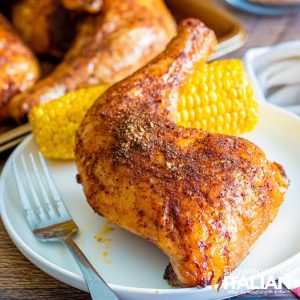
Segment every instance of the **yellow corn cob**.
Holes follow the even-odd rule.
[[[60,98],[34,107],[29,114],[29,120],[38,148],[45,157],[64,159],[70,159],[74,158],[75,133],[85,113],[98,97],[109,87],[105,85],[95,87],[91,87],[71,92]]]
[[[205,65],[200,69],[195,71],[188,80],[187,84],[182,87],[177,105],[177,124],[185,127],[200,128],[207,130],[214,133],[239,134],[250,131],[254,128],[258,120],[258,105],[254,97],[254,92],[245,72],[241,61],[236,59],[230,60],[222,60],[213,62]]]
[[[239,134],[252,130],[258,121],[258,117],[257,113],[258,107],[254,97],[253,91],[248,79],[244,71],[242,62],[239,60],[221,60],[204,65],[193,73],[186,84],[179,90],[179,97],[176,114],[177,118],[177,124],[185,127],[202,128],[212,132],[232,134]],[[74,157],[74,143],[75,133],[85,113],[92,104],[107,87],[101,86],[78,90],[68,94],[59,99],[38,106],[32,109],[29,115],[29,120],[38,146],[43,155],[50,158],[70,159]]]

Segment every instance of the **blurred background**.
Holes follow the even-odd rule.
[[[300,1],[287,1],[258,0],[256,5],[255,1],[235,0],[237,1],[228,0],[230,1],[216,0],[212,1],[221,8],[227,11],[237,18],[245,27],[247,32],[247,38],[244,46],[238,51],[229,55],[229,57],[243,56],[247,49],[254,47],[265,46],[269,46],[286,41],[297,40],[300,38],[300,31],[298,30],[300,27],[300,5],[296,5]],[[285,4],[287,5],[269,5],[258,4],[259,3],[270,3]],[[289,5],[286,4],[294,2],[294,5]]]

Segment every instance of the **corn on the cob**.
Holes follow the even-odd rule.
[[[84,115],[97,98],[109,87],[105,85],[94,87],[92,87],[71,92],[60,98],[34,107],[29,114],[29,120],[38,148],[45,157],[64,159],[70,159],[74,158],[75,133]]]
[[[188,80],[187,84],[182,87],[179,94],[179,100],[177,104],[177,124],[186,127],[204,129],[214,133],[239,134],[250,131],[254,128],[258,120],[258,105],[254,97],[254,92],[245,72],[241,61],[236,59],[224,60],[217,61],[204,65],[202,68],[195,71]]]
[[[243,63],[239,60],[223,60],[204,65],[193,73],[186,84],[179,90],[179,97],[176,114],[177,118],[177,124],[186,127],[201,128],[212,132],[232,134],[239,134],[252,130],[256,124],[258,119],[258,106],[254,98],[254,93],[246,74],[243,69]],[[33,108],[29,116],[29,120],[38,146],[40,150],[46,157],[53,158],[70,159],[74,157],[73,149],[74,145],[75,133],[85,113],[92,104],[107,87],[104,86],[83,89],[69,93],[61,98]]]

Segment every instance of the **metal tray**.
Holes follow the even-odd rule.
[[[215,59],[225,55],[241,47],[246,42],[246,31],[243,25],[235,18],[233,16],[217,5],[218,1],[188,0],[166,0],[167,5],[177,20],[179,20],[188,17],[193,17],[198,18],[201,20],[210,28],[215,32],[219,42],[215,52],[211,57],[211,59]]]

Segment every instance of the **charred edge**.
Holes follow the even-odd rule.
[[[179,282],[177,277],[175,273],[171,264],[169,263],[166,268],[163,277],[163,279],[167,280],[170,285],[174,287],[179,287]]]

